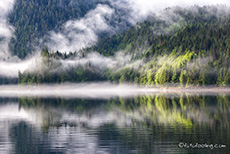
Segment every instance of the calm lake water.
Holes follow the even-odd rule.
[[[222,94],[214,95],[203,95],[181,94],[175,95],[159,94],[157,95],[147,95],[124,97],[113,96],[112,98],[56,98],[52,97],[48,98],[21,97],[17,98],[0,98],[0,153],[5,154],[10,153],[22,154],[65,153],[69,154],[78,153],[88,154],[101,153],[123,154],[127,153],[156,154],[206,154],[210,153],[223,154],[230,154],[230,96]]]

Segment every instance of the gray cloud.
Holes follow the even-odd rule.
[[[117,69],[121,67],[123,67],[132,63],[130,55],[125,55],[125,54],[121,52],[117,52],[114,57],[106,57],[96,52],[90,52],[92,53],[88,53],[85,57],[77,57],[74,59],[68,60],[61,60],[61,62],[64,68],[67,68],[81,66],[86,66],[91,65],[91,67],[100,72],[104,71],[107,69]]]
[[[225,0],[221,0],[217,2],[212,0],[192,0],[188,2],[177,0],[172,1],[168,0],[164,1],[134,0],[104,0],[112,5],[98,4],[96,8],[90,11],[80,20],[72,20],[65,23],[62,27],[62,31],[51,31],[48,36],[45,37],[43,41],[47,41],[46,43],[52,51],[58,50],[61,52],[78,51],[85,47],[89,47],[96,44],[101,33],[108,33],[115,34],[121,27],[116,27],[119,25],[112,25],[111,23],[113,19],[119,17],[123,20],[135,25],[136,23],[146,19],[150,15],[155,14],[159,19],[164,20],[170,25],[183,19],[184,18],[175,12],[179,7],[162,11],[165,7],[179,6],[184,7],[194,14],[199,13],[196,7],[187,7],[196,4],[200,6],[206,5],[221,4],[230,5],[230,1]],[[24,72],[26,70],[30,69],[31,65],[33,66],[35,62],[39,65],[39,58],[35,56],[34,58],[22,61],[17,58],[10,56],[8,44],[13,36],[14,28],[7,22],[7,16],[12,9],[14,4],[14,0],[1,0],[0,5],[0,56],[0,76],[17,77],[18,71]],[[117,68],[121,66],[133,66],[129,56],[124,56],[119,53],[113,57],[105,57],[97,53],[92,53],[87,55],[87,57],[81,59],[77,58],[70,60],[61,61],[64,66],[71,66],[84,65],[89,63],[101,70],[109,68]],[[206,10],[211,14],[221,16],[229,13],[229,7],[225,7],[224,5],[214,6],[206,7]],[[169,32],[161,29],[157,31],[153,27],[154,34]],[[125,11],[118,12],[121,14],[117,14],[116,9]],[[141,64],[141,61],[137,63]]]
[[[18,72],[30,71],[34,71],[38,69],[41,63],[41,59],[39,55],[35,55],[37,56],[34,56],[25,60],[19,60],[17,57],[13,58],[12,57],[10,61],[0,61],[0,76],[9,77],[17,78],[18,76]]]
[[[165,1],[155,0],[152,1],[148,0],[122,0],[127,2],[130,6],[134,12],[135,13],[140,16],[145,16],[151,12],[153,12],[155,13],[164,9],[168,7],[179,6],[183,7],[187,7],[193,5],[203,6],[206,5],[214,5],[218,4],[225,5],[230,5],[230,1],[228,0],[221,0],[217,1],[213,0],[192,0],[188,1],[176,0],[163,0]]]
[[[7,18],[8,13],[13,9],[14,1],[15,0],[1,0],[0,3],[0,60],[4,60],[9,57],[10,57],[9,49],[8,45],[10,41],[10,40],[13,36],[14,28],[10,25],[9,24]]]
[[[147,17],[155,15],[156,19],[164,20],[170,25],[183,19],[176,11],[178,9],[183,10],[184,7],[189,10],[186,12],[191,12],[194,14],[199,13],[197,7],[188,7],[191,6],[196,5],[200,6],[207,5],[223,4],[217,7],[213,6],[207,7],[206,9],[209,13],[221,16],[225,13],[229,12],[229,7],[225,7],[224,5],[230,5],[230,2],[226,0],[221,0],[217,2],[213,1],[203,0],[194,0],[188,1],[172,0],[160,1],[138,0],[104,0],[104,2],[109,2],[110,6],[103,4],[98,4],[96,8],[88,12],[82,19],[78,20],[72,20],[67,22],[62,26],[62,30],[58,32],[56,31],[51,31],[45,40],[47,45],[54,51],[58,50],[63,53],[64,52],[70,52],[78,51],[86,47],[94,46],[97,42],[101,33],[109,33],[113,34],[121,31],[122,27],[122,24],[120,24],[115,20],[120,19],[123,23],[128,23],[134,25],[138,22],[144,21]],[[159,30],[153,29],[153,31],[156,31],[155,34],[159,34],[164,32],[168,32],[168,30]],[[172,9],[162,10],[168,7],[174,7]],[[181,25],[177,25],[179,29]],[[116,23],[111,24],[112,21]],[[179,7],[175,7],[176,6],[181,6]]]
[[[78,20],[73,20],[66,22],[63,26],[63,31],[59,32],[57,32],[51,31],[49,36],[50,42],[48,42],[48,46],[54,51],[58,50],[61,52],[66,52],[73,51],[71,52],[77,51],[83,48],[92,46],[93,45],[97,42],[98,38],[98,34],[101,32],[107,32],[112,31],[112,29],[109,25],[109,20],[114,11],[115,10],[111,9],[108,5],[105,5],[99,4],[95,9],[88,12],[82,19]]]

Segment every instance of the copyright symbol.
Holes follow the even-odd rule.
[[[183,148],[184,147],[184,143],[180,142],[178,146],[180,147],[178,148]]]

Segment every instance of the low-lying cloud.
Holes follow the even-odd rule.
[[[217,1],[213,0],[192,0],[188,1],[176,0],[163,0],[165,1],[155,0],[152,1],[148,0],[119,0],[121,1],[125,1],[132,9],[135,13],[139,13],[136,15],[140,15],[145,16],[152,12],[156,13],[157,12],[162,10],[168,7],[180,6],[181,7],[188,7],[194,5],[202,6],[207,5],[228,5],[228,6],[230,5],[230,1],[228,0],[221,0]]]
[[[13,37],[14,27],[9,24],[7,17],[8,13],[13,9],[14,4],[14,0],[1,0],[0,3],[0,60],[4,60],[10,57],[9,48],[10,39]]]
[[[102,55],[97,52],[91,52],[93,53],[89,53],[84,57],[77,57],[74,59],[61,60],[61,62],[64,68],[76,67],[80,66],[84,67],[85,66],[89,66],[93,68],[97,71],[101,72],[106,70],[107,69],[117,69],[121,67],[123,67],[132,63],[131,57],[130,55],[126,55],[121,52],[117,52],[114,57],[106,57]]]
[[[28,71],[36,71],[41,62],[41,57],[37,55],[38,56],[34,56],[31,58],[29,58],[25,60],[19,60],[16,56],[14,63],[13,61],[7,62],[9,61],[0,61],[0,76],[2,77],[17,78],[18,76],[19,70],[22,73],[27,70]]]
[[[182,8],[186,7],[187,11],[195,15],[200,12],[198,10],[194,5],[202,6],[207,5],[206,11],[210,14],[215,14],[216,16],[220,16],[230,12],[228,7],[225,6],[230,6],[230,2],[226,0],[215,1],[201,0],[182,1],[178,0],[170,1],[172,0],[160,1],[138,0],[105,0],[102,2],[107,2],[111,5],[102,4],[98,4],[96,8],[89,11],[82,19],[78,20],[71,20],[67,22],[62,26],[60,31],[51,31],[44,39],[45,43],[51,50],[55,51],[59,51],[63,53],[75,52],[85,48],[90,47],[96,44],[101,35],[106,34],[113,34],[121,32],[124,28],[124,25],[129,23],[130,25],[134,25],[142,21],[151,16],[155,16],[157,19],[166,21],[167,24],[170,25],[183,19],[184,18],[175,11],[178,9],[183,10]],[[167,33],[167,30],[159,30],[153,29],[154,34]],[[167,10],[163,10],[168,7],[174,7]],[[211,5],[215,5],[220,4],[219,6],[208,6]],[[180,28],[180,25],[177,26]]]
[[[211,0],[199,0],[183,1],[177,0],[169,1],[171,0],[161,1],[137,0],[105,0],[102,2],[109,2],[111,5],[102,4],[98,4],[97,7],[89,11],[83,18],[76,20],[71,20],[62,25],[60,32],[55,30],[49,32],[48,35],[43,38],[42,42],[46,44],[52,51],[58,51],[67,53],[81,50],[81,49],[95,45],[102,34],[114,34],[124,27],[116,27],[120,24],[113,20],[119,18],[125,22],[135,25],[136,23],[144,20],[151,15],[155,14],[157,18],[167,21],[166,23],[171,24],[179,21],[184,18],[174,12],[178,8],[184,7],[195,14],[199,13],[196,7],[190,7],[188,6],[196,5],[200,6],[222,4],[219,6],[210,6],[205,9],[211,14],[220,16],[229,12],[230,1],[224,0],[217,1]],[[18,71],[23,72],[29,69],[40,62],[36,56],[33,58],[22,61],[17,57],[10,56],[9,47],[10,40],[13,36],[14,28],[8,22],[7,16],[14,6],[14,0],[2,0],[0,3],[0,70],[0,76],[13,77],[18,77]],[[64,67],[84,65],[89,64],[101,71],[110,68],[117,68],[125,66],[133,66],[133,62],[130,59],[131,56],[123,55],[119,53],[112,57],[105,57],[97,53],[93,52],[82,58],[77,57],[73,59],[61,60],[61,62]],[[167,31],[153,29],[154,33],[158,35]],[[172,9],[161,11],[168,7],[172,7],[175,6],[179,6]],[[117,25],[111,24],[113,22],[117,23]],[[143,63],[140,60],[139,65]]]
[[[110,26],[109,25],[109,21],[114,11],[114,10],[107,5],[105,5],[99,4],[95,9],[88,12],[82,19],[78,20],[72,20],[65,23],[62,28],[62,31],[60,32],[51,31],[49,36],[48,36],[50,41],[47,44],[51,49],[55,51],[59,50],[61,52],[65,52],[67,53],[71,51],[72,52],[81,50],[81,49],[95,45],[98,39],[98,34],[102,32],[107,32],[112,31],[112,27]]]

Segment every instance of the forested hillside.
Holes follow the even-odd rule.
[[[69,20],[78,19],[86,14],[90,10],[96,7],[97,0],[86,0],[88,1],[80,0],[75,1],[69,0],[16,0],[13,11],[9,16],[9,22],[14,26],[15,30],[15,38],[12,38],[10,46],[12,52],[17,55],[21,58],[23,58],[29,54],[33,51],[34,44],[38,43],[41,38],[50,31],[56,29],[60,28],[60,25]]]
[[[48,54],[43,54],[44,64],[49,69],[40,70],[35,73],[28,73],[19,74],[19,83],[33,83],[52,82],[57,83],[69,81],[74,82],[108,80],[119,83],[126,82],[133,82],[137,84],[152,85],[160,85],[168,83],[184,85],[228,85],[230,81],[229,55],[230,47],[230,18],[227,16],[218,16],[207,12],[207,8],[199,7],[199,12],[195,14],[185,10],[177,11],[181,18],[170,24],[163,20],[158,19],[154,16],[143,22],[132,27],[124,33],[100,40],[97,45],[86,49],[78,53],[62,54],[58,52],[50,54],[47,49],[42,51]],[[63,69],[63,63],[54,62],[53,59],[60,60],[71,59],[80,53],[82,58],[91,51],[96,51],[108,57],[114,56],[117,52],[121,52],[125,55],[131,55],[131,63],[118,68],[108,68],[100,71],[90,63],[75,67],[74,66]],[[137,61],[142,62],[138,64],[134,63]],[[57,68],[63,70],[57,72]]]
[[[169,83],[177,85],[214,85],[227,86],[230,81],[229,55],[230,49],[230,21],[228,7],[224,6],[193,6],[185,8],[177,7],[167,8],[158,14],[152,14],[145,18],[141,19],[137,19],[132,15],[131,8],[126,9],[119,3],[101,0],[92,0],[88,1],[78,0],[16,0],[12,11],[8,16],[9,23],[13,26],[14,37],[12,37],[9,46],[13,56],[18,56],[17,61],[22,62],[28,55],[37,57],[36,66],[32,71],[29,67],[18,72],[18,80],[15,75],[9,79],[3,76],[0,77],[0,83],[52,83],[75,82],[98,81],[109,81],[117,83],[128,82],[145,85],[160,85]],[[62,49],[59,51],[54,51],[55,45]],[[39,54],[34,53],[40,48],[44,48]],[[55,41],[50,49],[48,45],[51,41]],[[100,24],[95,23],[94,19],[100,23]],[[14,61],[13,57],[10,62]],[[50,36],[51,33],[55,35]]]
[[[225,20],[221,19],[213,19],[211,23],[203,22],[196,22],[187,25],[173,35],[162,35],[157,37],[151,46],[142,56],[149,60],[141,69],[137,71],[139,75],[129,75],[136,71],[131,68],[127,68],[121,69],[112,75],[111,79],[116,80],[121,82],[130,80],[138,83],[150,85],[156,84],[175,83],[179,83],[182,85],[205,85],[209,84],[228,85],[230,81],[229,57],[230,45],[230,22],[229,18],[225,18]]]
[[[150,57],[155,54],[159,55],[168,54],[173,50],[180,47],[182,51],[189,50],[199,51],[202,50],[215,50],[224,49],[225,51],[225,46],[229,40],[228,41],[229,25],[229,16],[223,13],[222,16],[218,16],[215,8],[209,7],[193,7],[198,10],[195,14],[192,10],[188,10],[180,8],[177,8],[178,10],[171,12],[175,14],[174,16],[179,16],[179,19],[172,19],[162,19],[158,17],[153,16],[144,22],[132,27],[126,32],[121,35],[115,35],[109,38],[104,39],[100,40],[96,46],[89,49],[91,50],[95,50],[105,55],[113,55],[117,51],[121,50],[125,50],[124,52],[135,54],[140,54],[133,57],[136,58],[140,58],[140,55]],[[213,9],[213,11],[211,14],[209,9]],[[171,20],[173,21],[166,21]]]

